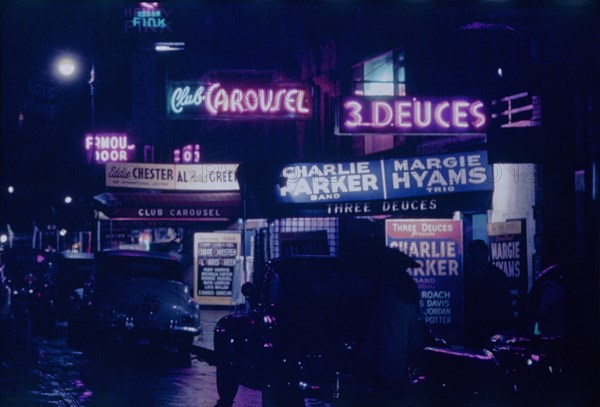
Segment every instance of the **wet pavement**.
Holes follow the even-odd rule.
[[[43,335],[36,332],[28,318],[19,318],[2,325],[2,342],[0,346],[0,406],[144,406],[213,407],[219,399],[216,390],[216,369],[208,363],[211,353],[210,349],[195,348],[201,350],[199,356],[193,355],[189,358],[183,358],[171,352],[143,346],[105,349],[95,347],[85,352],[69,347],[66,340],[66,324],[60,324]],[[238,407],[253,407],[261,405],[260,392],[241,387],[234,405]],[[203,339],[213,339],[207,336]]]

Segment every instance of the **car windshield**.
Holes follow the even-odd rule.
[[[180,263],[172,260],[156,258],[132,256],[109,256],[97,260],[97,277],[134,277],[164,279],[178,281],[183,281],[183,271]]]

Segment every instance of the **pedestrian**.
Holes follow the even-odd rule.
[[[374,390],[374,399],[366,405],[381,406],[399,406],[408,384],[408,368],[411,357],[416,351],[433,343],[433,338],[420,315],[418,287],[406,269],[420,266],[414,260],[400,251],[388,248],[384,247],[367,250],[375,281],[372,294],[371,316],[367,325],[367,332],[364,351],[369,359],[370,368]]]
[[[482,240],[474,240],[468,244],[465,272],[464,291],[465,341],[466,348],[479,348],[484,347],[488,340],[495,334],[510,334],[512,327],[513,314],[508,279],[504,272],[489,261],[488,256],[489,252],[487,244]]]

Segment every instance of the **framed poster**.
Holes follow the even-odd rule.
[[[237,258],[240,256],[241,237],[239,233],[214,232],[210,233],[194,233],[194,297],[200,304],[211,305],[232,305],[234,279],[239,277]]]
[[[514,316],[519,320],[521,310],[524,307],[528,291],[528,281],[527,258],[526,225],[525,219],[518,219],[505,222],[491,223],[488,224],[489,248],[491,262],[505,273],[508,278]]]
[[[463,256],[462,221],[446,219],[392,219],[386,221],[386,246],[402,251],[416,261],[421,267],[408,270],[419,288],[420,307],[423,318],[434,335],[444,339],[451,343],[461,341],[463,336],[464,325],[463,312],[464,305],[463,296]]]

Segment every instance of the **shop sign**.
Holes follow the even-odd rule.
[[[516,318],[520,317],[518,311],[523,307],[526,300],[528,288],[527,253],[526,228],[525,219],[519,219],[505,222],[495,223],[489,223],[488,228],[490,259],[494,265],[501,269],[506,274],[508,278],[514,313]]]
[[[167,118],[172,119],[201,119],[248,120],[281,119],[300,120],[310,118],[311,113],[308,87],[298,83],[281,83],[242,85],[230,85],[219,82],[169,82],[167,86]]]
[[[228,207],[194,207],[182,208],[160,207],[140,207],[136,208],[114,208],[113,218],[136,219],[166,219],[175,220],[179,219],[183,220],[188,219],[226,219],[238,216],[239,209]]]
[[[111,162],[106,165],[106,186],[111,187],[172,190],[193,191],[235,191],[239,190],[236,174],[238,164],[156,164]]]
[[[239,233],[194,233],[194,264],[195,296],[200,304],[223,305],[231,305],[233,292],[234,278],[240,278],[236,270],[237,259],[240,254],[241,237]]]
[[[418,220],[404,219],[386,220],[386,245],[391,248],[399,250],[415,260],[421,267],[407,270],[419,288],[420,309],[425,321],[434,335],[452,341],[461,341],[464,327],[463,312],[464,305],[463,298],[463,258],[462,221],[445,219]]]
[[[418,135],[431,134],[435,135],[446,134],[484,134],[488,123],[484,102],[465,98],[431,99],[422,99],[402,97],[364,96],[353,96],[343,99],[341,106],[337,134],[343,135],[380,133],[387,134],[414,134]]]
[[[171,16],[172,10],[160,7],[159,3],[155,2],[140,2],[138,7],[128,7],[124,9],[124,32],[128,33],[132,32],[141,34],[152,33],[159,33],[172,32],[172,23]]]
[[[129,144],[127,133],[97,133],[95,134],[87,133],[84,139],[84,147],[88,155],[88,162],[92,162],[101,163],[106,163],[110,161],[116,162],[120,161],[125,162],[129,161],[135,149],[135,144]]]
[[[465,192],[493,190],[492,168],[487,164],[487,152],[479,151],[423,157],[340,163],[311,163],[289,164],[283,168],[281,175],[286,181],[284,186],[276,186],[276,202],[281,203],[331,203],[365,201],[402,199],[410,197],[424,197]],[[432,203],[419,203],[431,209]]]
[[[177,148],[173,150],[173,161],[176,163],[182,163],[186,164],[195,163],[200,163],[201,149],[199,144],[188,144],[181,148]]]

